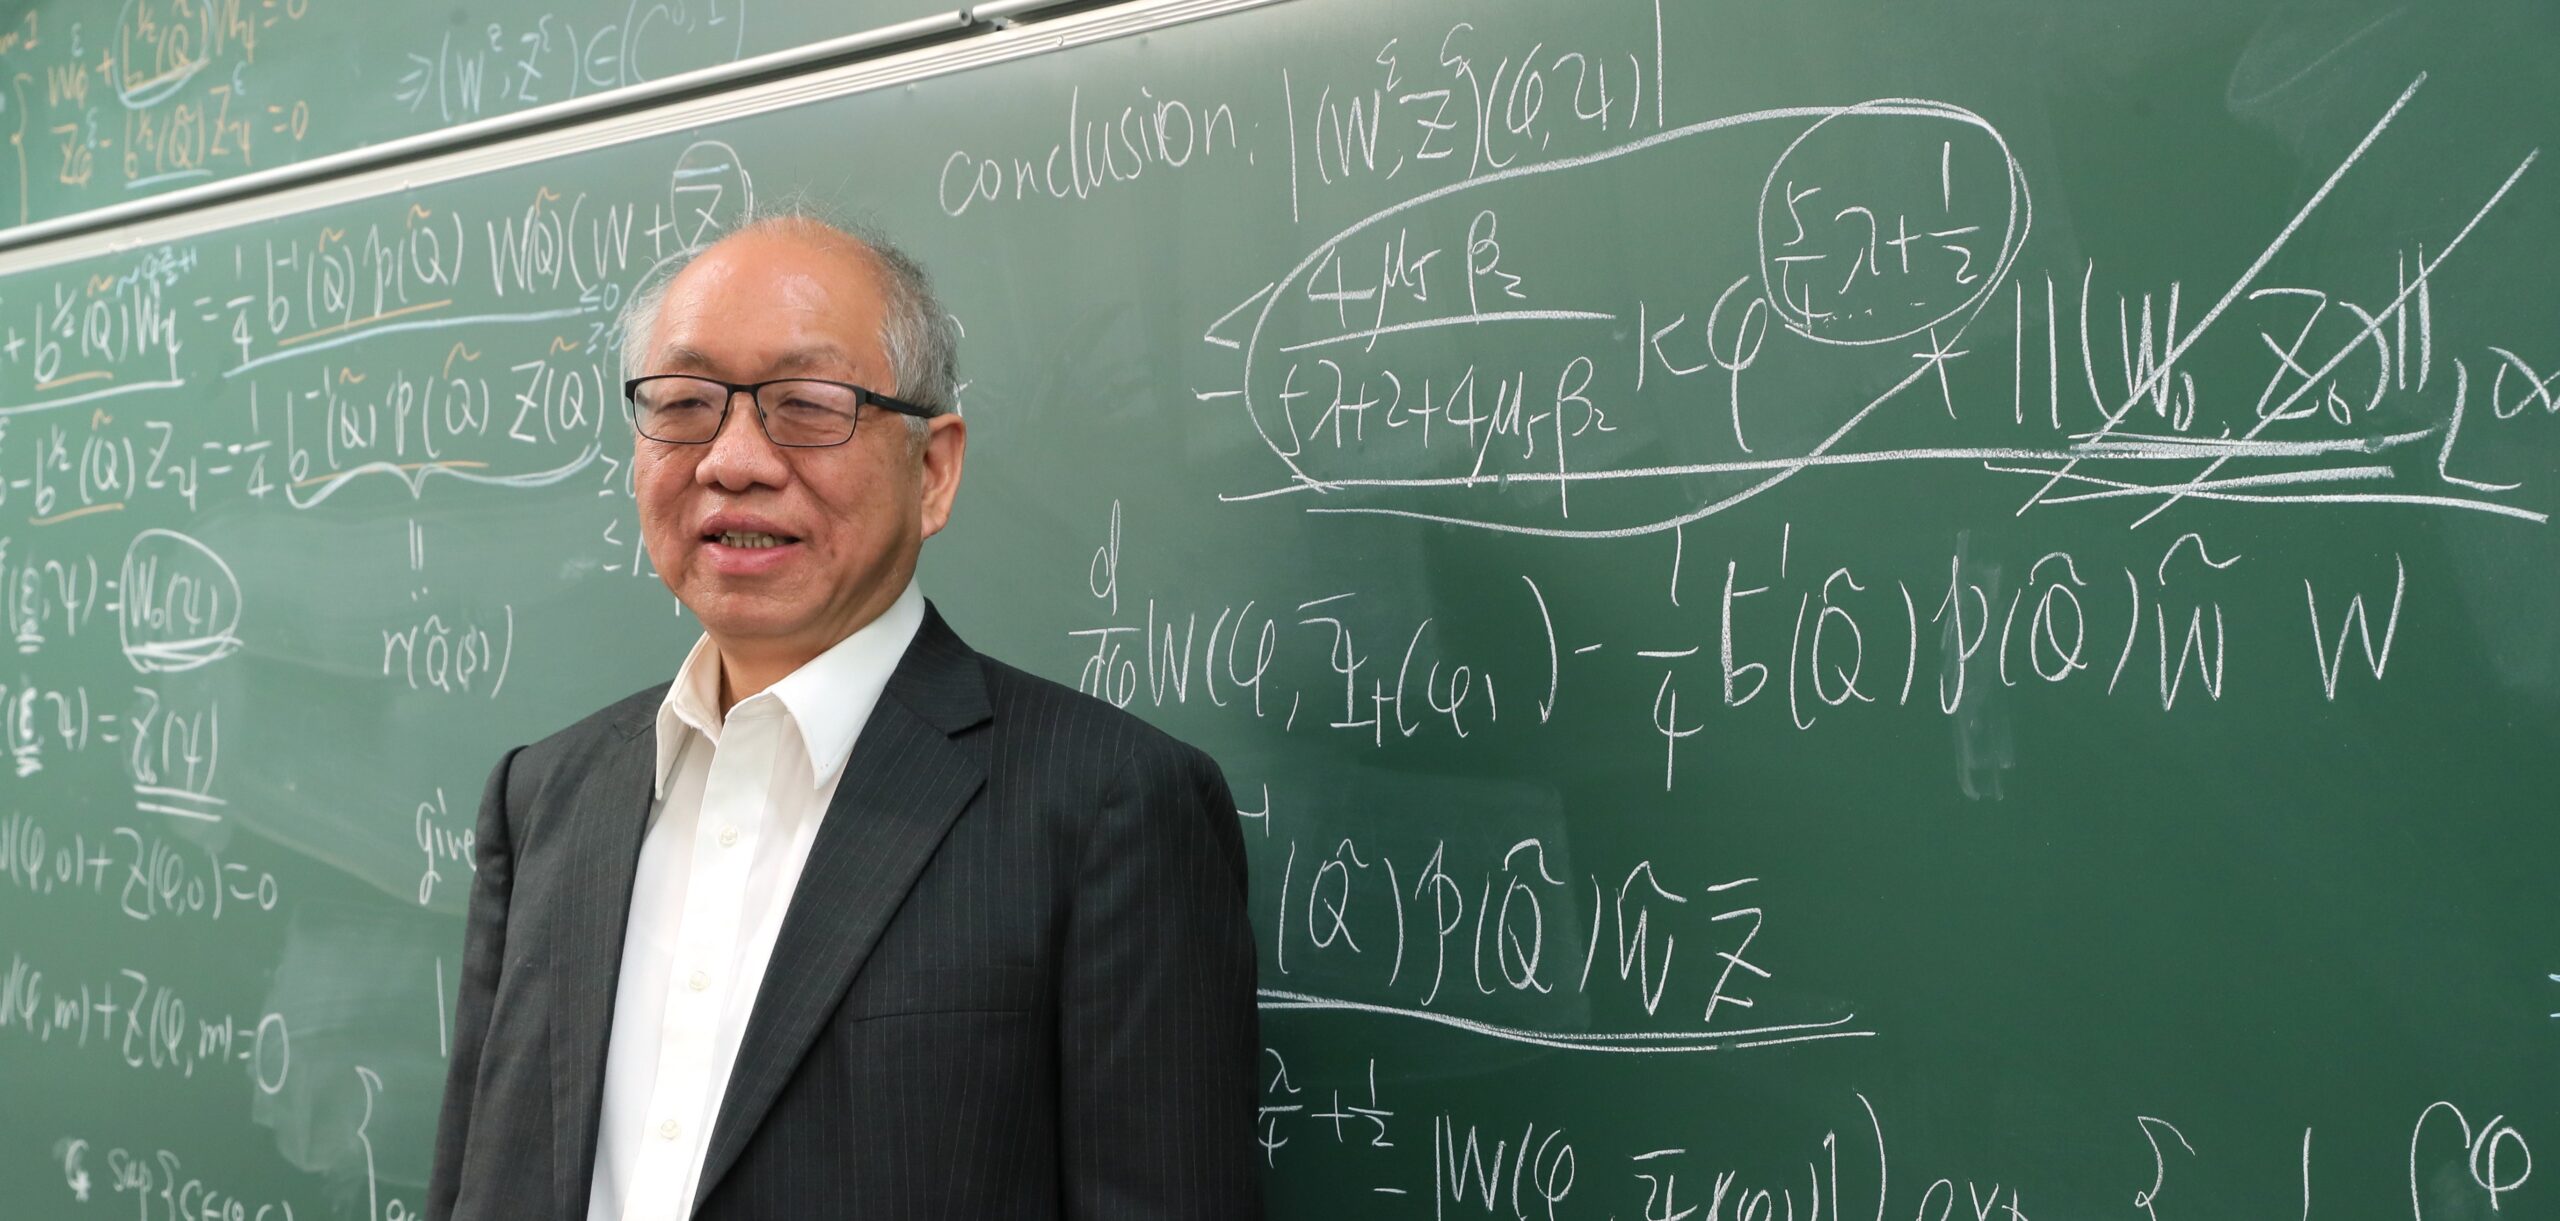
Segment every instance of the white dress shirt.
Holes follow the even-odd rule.
[[[871,623],[764,691],[719,714],[721,662],[707,635],[690,652],[657,714],[655,795],[637,866],[606,1059],[589,1221],[676,1221],[688,1215],[716,1117],[781,924],[850,751],[923,619],[923,598],[912,581],[891,607]]]

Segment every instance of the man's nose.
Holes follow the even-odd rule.
[[[783,457],[764,430],[753,394],[732,390],[729,408],[697,467],[697,480],[735,491],[760,483],[778,484],[785,468]]]

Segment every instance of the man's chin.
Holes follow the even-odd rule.
[[[815,634],[817,626],[808,608],[794,605],[790,599],[729,587],[678,596],[716,642],[747,647],[771,647],[797,637]]]
[[[697,618],[715,642],[725,648],[767,650],[788,646],[797,639],[812,638],[817,634],[806,624],[764,617],[727,614],[702,615],[698,613]]]

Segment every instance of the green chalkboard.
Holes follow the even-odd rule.
[[[319,156],[583,97],[825,39],[960,9],[934,0],[867,0],[821,4],[747,0],[564,0],[545,4],[360,2],[353,0],[18,0],[0,9],[0,126],[9,144],[0,160],[0,228],[59,217]]]
[[[2560,305],[2556,11],[2546,4],[1539,3],[1294,1],[1143,31],[1144,5],[972,41],[1057,50],[0,278],[0,583],[15,663],[0,669],[12,766],[0,796],[0,1197],[12,1217],[118,1216],[215,1193],[255,1216],[387,1218],[415,1212],[440,1087],[474,797],[498,753],[672,672],[693,633],[637,550],[609,319],[632,286],[760,201],[800,192],[871,214],[935,268],[966,337],[969,481],[920,579],[972,644],[1124,704],[1213,752],[1242,805],[1263,967],[1268,1194],[1279,1218],[2477,1218],[2550,1216],[2560,1138],[2560,534]]]

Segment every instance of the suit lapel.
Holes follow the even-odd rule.
[[[556,1216],[584,1216],[591,1188],[605,1062],[636,865],[648,820],[655,770],[655,743],[646,714],[612,729],[563,821],[567,844],[566,890],[561,901],[562,934],[550,966],[556,991],[551,1016]]]
[[[885,928],[962,809],[986,780],[983,758],[953,735],[988,718],[984,684],[976,658],[928,605],[925,620],[860,734],[816,837],[775,943],[706,1154],[694,1204],[707,1198],[736,1160],[836,1008]]]

